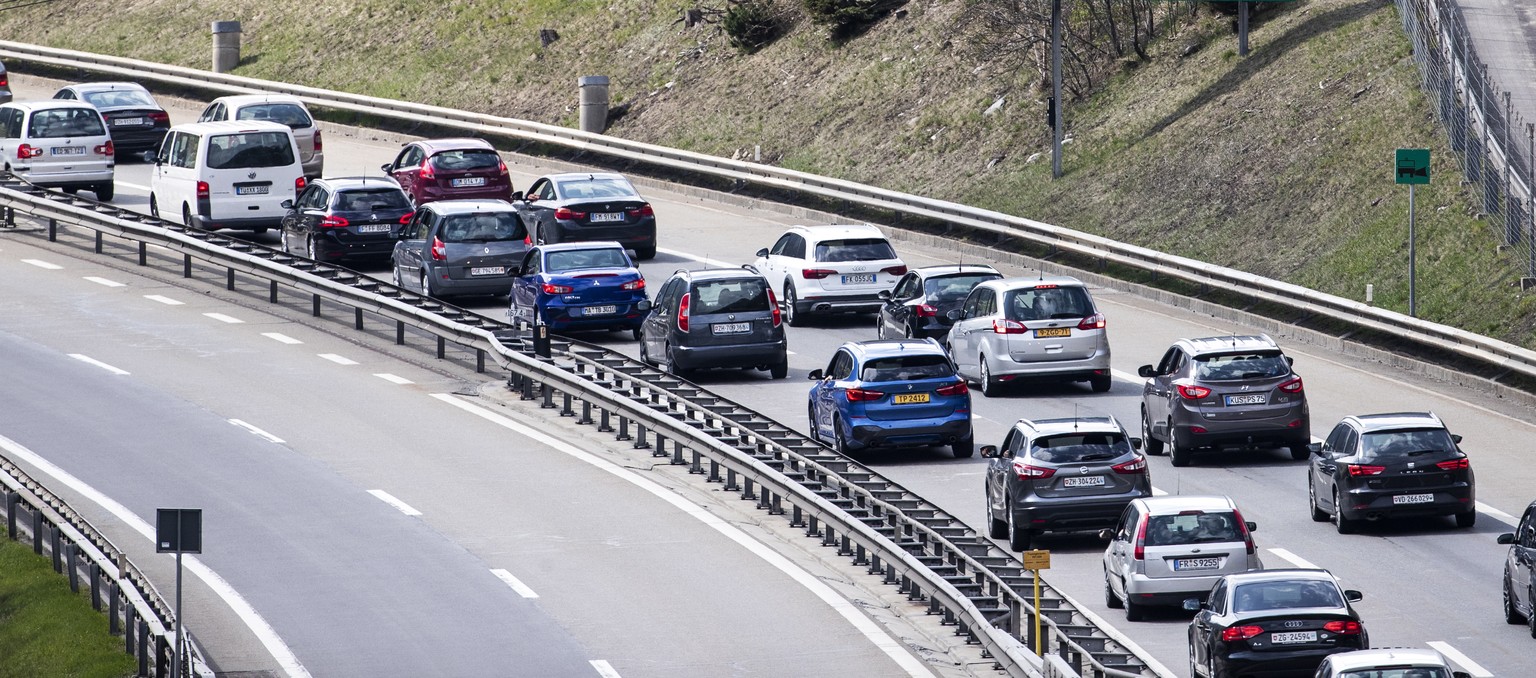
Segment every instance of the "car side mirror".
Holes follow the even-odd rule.
[[[1114,539],[1116,532],[1115,530],[1106,528],[1099,531],[1098,535],[1101,540],[1109,541]]]
[[[1315,443],[1309,443],[1307,447],[1310,453],[1316,455],[1321,455],[1322,451],[1322,444],[1314,442]]]
[[[1284,359],[1289,367],[1294,365],[1294,358],[1290,356],[1284,356]]]
[[[1182,608],[1187,611],[1198,611],[1207,607],[1206,604],[1202,603],[1198,598],[1185,598],[1182,603]]]
[[[1496,540],[1498,544],[1507,545],[1516,543],[1515,535],[1512,533],[1504,533],[1497,536]]]
[[[392,164],[386,163],[380,166],[383,173],[387,175],[392,174]]]
[[[887,290],[882,290],[877,293],[878,298],[884,301],[889,301],[892,297],[891,291]]]
[[[652,307],[651,301],[647,299],[643,299],[636,303],[636,309],[641,312],[645,312],[649,311]]]
[[[1350,602],[1358,602],[1363,600],[1363,593],[1357,590],[1345,590],[1344,592],[1346,600]]]
[[[145,163],[154,164],[158,166],[160,164],[157,151],[153,150],[143,151],[142,158]]]
[[[961,319],[961,311],[957,309],[953,309],[946,312],[945,316],[947,320],[953,321],[957,321]]]
[[[822,370],[816,369],[811,371],[808,375],[809,380],[817,381],[823,379],[823,375]]]
[[[980,453],[983,458],[996,458],[999,453],[997,446],[993,445],[985,445],[980,448]]]
[[[1130,441],[1133,448],[1138,450],[1142,449],[1143,443],[1143,439],[1139,437],[1131,437]]]
[[[294,209],[294,204],[291,199],[285,199],[280,203],[280,207],[284,209]]]
[[[1256,522],[1252,521],[1245,521],[1245,526],[1249,532],[1253,532],[1257,530],[1257,526]]]
[[[762,248],[755,253],[755,256],[761,258],[769,256],[769,250],[766,248]]]
[[[1451,438],[1453,442],[1459,445],[1463,439],[1460,434],[1451,434]]]
[[[1461,671],[1452,671],[1453,678],[1471,678],[1471,674],[1469,672]]]
[[[1156,374],[1152,365],[1143,365],[1138,368],[1138,376],[1145,378],[1150,378],[1156,376]]]
[[[524,197],[524,191],[514,191],[511,195],[511,199],[514,201],[518,200],[522,200]]]

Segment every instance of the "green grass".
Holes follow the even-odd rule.
[[[124,653],[121,639],[109,634],[107,617],[91,607],[88,595],[71,593],[66,578],[54,572],[48,558],[36,555],[26,546],[0,538],[0,678],[117,678],[134,675],[136,667],[133,658]]]

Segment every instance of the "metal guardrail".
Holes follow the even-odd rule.
[[[1230,292],[1378,332],[1536,379],[1536,351],[1472,333],[1287,283],[1016,216],[782,168],[700,154],[534,122],[136,60],[0,40],[0,58],[114,75],[137,80],[225,93],[280,92],[300,97],[309,105],[410,123],[418,123],[576,150],[668,170],[679,171],[937,221],[996,236],[1021,239],[1058,250]]]
[[[95,252],[104,252],[106,236],[133,242],[139,266],[150,264],[149,244],[180,253],[183,276],[194,277],[194,259],[218,270],[227,289],[235,289],[241,275],[265,282],[270,302],[279,303],[281,289],[301,292],[320,316],[323,300],[349,307],[360,330],[367,314],[395,322],[397,343],[404,343],[407,325],[435,335],[440,359],[448,342],[474,351],[476,368],[483,371],[486,356],[510,372],[509,386],[553,409],[557,395],[563,401],[560,414],[574,416],[579,401],[582,423],[594,425],[674,463],[685,465],[772,514],[781,515],[893,585],[976,643],[1009,675],[1040,675],[1041,661],[1030,652],[1036,615],[1048,630],[1041,644],[1080,675],[1126,677],[1160,675],[1154,663],[1127,650],[1135,645],[1045,585],[1041,609],[1034,609],[1028,596],[1035,582],[1016,559],[928,501],[779,423],[714,394],[603,347],[557,338],[548,358],[535,354],[531,340],[511,326],[340,268],[289,255],[267,247],[169,223],[56,191],[45,191],[18,183],[0,184],[0,207],[46,221],[49,241],[79,225],[93,231]]]

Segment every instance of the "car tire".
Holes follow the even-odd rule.
[[[784,289],[784,302],[785,306],[784,315],[784,320],[787,325],[794,327],[800,327],[805,325],[805,320],[804,315],[796,311],[797,298],[796,291],[793,284],[786,281]]]
[[[639,351],[639,360],[644,364],[648,366],[654,367],[655,363],[650,356],[648,351],[647,344],[643,339],[640,340]]]
[[[666,350],[666,357],[667,361],[666,368],[666,372],[682,380],[688,381],[692,371],[685,368],[679,367],[669,344]]]
[[[1466,512],[1455,514],[1455,523],[1458,528],[1468,529],[1475,526],[1477,517],[1477,510],[1474,508]]]
[[[808,438],[819,443],[825,443],[820,434],[816,422],[815,411],[813,405],[808,404],[807,412],[808,418]]]
[[[404,283],[398,265],[392,262],[391,264],[392,270],[392,281],[395,287],[402,289],[404,289]]]
[[[1114,593],[1110,584],[1108,572],[1105,573],[1104,588],[1105,606],[1110,609],[1119,609],[1123,608],[1123,603],[1119,597]]]
[[[1310,456],[1310,449],[1305,443],[1298,445],[1293,445],[1289,446],[1290,458],[1294,461],[1306,461]]]
[[[1010,502],[1006,508],[1007,512],[1007,535],[1010,549],[1015,552],[1021,552],[1031,550],[1033,535],[1027,529],[1020,529],[1016,522],[1015,513]]]
[[[903,329],[903,337],[909,339],[915,338],[915,333],[910,324],[904,324]]]
[[[1164,445],[1163,441],[1156,439],[1153,433],[1145,407],[1143,407],[1141,414],[1141,431],[1145,450],[1148,455],[1155,456],[1160,456],[1164,454]]]
[[[957,459],[970,458],[974,455],[975,447],[973,436],[969,435],[965,439],[958,440],[950,445],[952,456]]]
[[[158,219],[160,216],[157,199],[155,195],[151,193],[149,205],[150,215],[153,217]]]
[[[1124,607],[1126,614],[1127,621],[1136,622],[1145,621],[1148,616],[1148,606],[1131,601],[1127,595],[1127,600],[1124,601]]]
[[[1171,464],[1175,467],[1187,467],[1192,465],[1193,461],[1193,452],[1192,448],[1179,444],[1176,439],[1171,439],[1169,443],[1169,456]]]
[[[1528,629],[1532,638],[1536,638],[1536,587],[1533,587],[1528,593],[1529,599],[1532,603],[1532,612],[1525,615]]]
[[[787,378],[789,369],[787,358],[784,358],[773,364],[770,368],[770,375],[771,379],[778,380]]]
[[[986,354],[982,353],[978,355],[978,371],[979,375],[978,382],[983,395],[989,398],[1001,396],[1001,384],[992,378],[989,367],[987,365],[985,355]]]
[[[839,417],[834,417],[832,422],[833,436],[833,447],[838,453],[851,458],[853,455],[849,448],[846,438],[842,431],[842,423]]]
[[[648,247],[637,247],[635,250],[637,260],[646,261],[656,258],[657,248],[654,244]]]
[[[886,340],[885,325],[883,313],[876,315],[876,330],[875,334],[877,340]]]
[[[305,245],[305,251],[306,257],[314,261],[320,261],[318,247],[314,237],[310,236],[306,238]]]
[[[193,227],[193,221],[190,208],[187,204],[184,204],[182,210],[182,224],[189,228]]]
[[[1096,393],[1102,393],[1110,391],[1112,386],[1112,375],[1107,374],[1101,375],[1094,374],[1090,378],[1090,383],[1092,391]]]
[[[424,266],[421,272],[419,280],[421,288],[420,293],[424,296],[431,298],[435,296],[431,289],[430,278]]]
[[[986,498],[986,511],[989,537],[993,539],[1006,539],[1008,535],[1009,527],[1006,520],[1000,520],[996,518],[992,507],[993,503],[989,489]]]
[[[1336,531],[1340,534],[1349,534],[1355,531],[1355,521],[1346,517],[1343,512],[1341,496],[1336,487],[1333,491],[1334,510],[1332,516]]]
[[[1193,678],[1201,678],[1201,674],[1197,672],[1197,666],[1193,657],[1193,648],[1190,649],[1191,654],[1189,660],[1189,675]]]
[[[115,194],[115,185],[111,181],[103,184],[96,184],[92,189],[95,194],[98,201],[104,202],[108,202],[112,200]]]
[[[631,329],[631,333],[633,340],[638,342],[642,340],[642,331],[640,327],[636,327]]]
[[[1311,518],[1315,522],[1325,522],[1329,520],[1329,515],[1326,511],[1322,510],[1317,501],[1313,480],[1309,472],[1308,477],[1309,490],[1308,494]]]
[[[1521,624],[1526,622],[1526,617],[1520,614],[1516,608],[1513,596],[1512,585],[1507,566],[1502,588],[1503,592],[1503,610],[1506,623],[1512,625]]]

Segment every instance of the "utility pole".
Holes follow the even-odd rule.
[[[1064,123],[1064,107],[1062,98],[1061,53],[1061,0],[1052,0],[1051,41],[1051,59],[1053,99],[1055,106],[1055,112],[1052,128],[1053,143],[1052,150],[1052,166],[1053,178],[1058,178],[1062,175],[1061,157]]]

